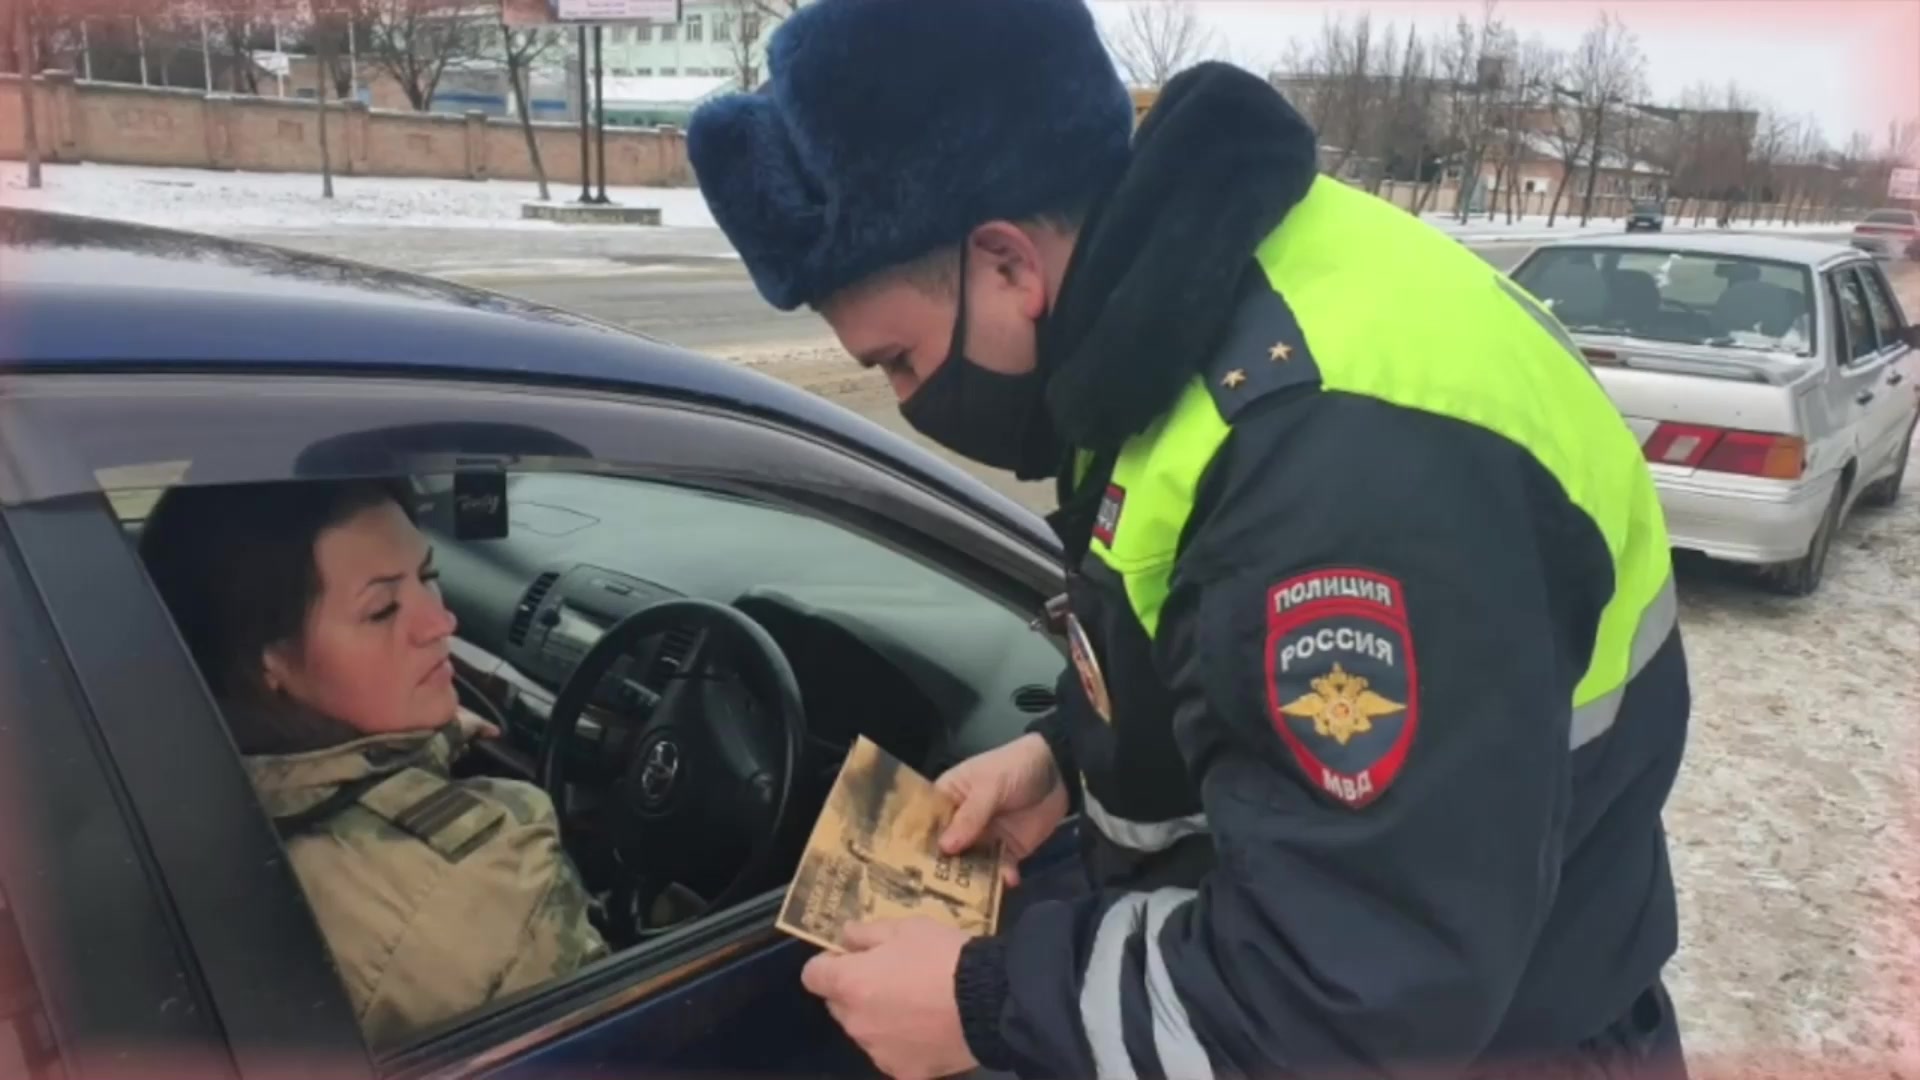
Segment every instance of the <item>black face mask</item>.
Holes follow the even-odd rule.
[[[991,467],[1012,470],[1023,480],[1052,475],[1062,456],[1045,402],[1046,378],[1038,367],[1019,376],[1000,373],[977,365],[965,356],[966,316],[966,253],[963,245],[955,329],[946,361],[901,405],[902,416],[920,433],[961,456]]]

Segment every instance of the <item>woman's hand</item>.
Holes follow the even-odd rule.
[[[470,742],[476,738],[498,738],[502,734],[498,727],[463,706],[458,706],[456,719],[463,743]]]

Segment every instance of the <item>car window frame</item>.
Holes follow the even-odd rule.
[[[0,508],[0,623],[10,646],[0,658],[0,703],[11,720],[0,740],[0,768],[11,770],[0,793],[0,874],[9,889],[9,906],[36,980],[53,1040],[70,1076],[123,1069],[128,1048],[166,1055],[198,1076],[239,1076],[268,1068],[271,1044],[234,1047],[222,1008],[236,992],[253,994],[267,1009],[284,1008],[282,1032],[324,1030],[329,1012],[296,999],[310,988],[297,971],[264,990],[210,978],[194,945],[193,882],[179,879],[178,834],[169,836],[150,754],[126,753],[122,737],[127,717],[86,678],[121,637],[61,601],[89,573],[71,545],[78,532],[96,531],[107,517],[102,500],[80,496],[49,505]],[[148,675],[167,664],[166,649],[117,657],[128,676]],[[275,875],[274,865],[238,866],[235,884],[245,889]],[[335,1058],[333,1076],[358,1076],[352,1054]],[[119,583],[110,574],[81,587],[107,591]],[[190,803],[204,792],[190,788],[173,796]]]
[[[1892,352],[1904,345],[1905,314],[1891,285],[1883,270],[1875,261],[1855,261],[1852,266],[1862,282],[1862,289],[1868,300],[1869,314],[1873,319],[1877,336],[1880,342],[1880,352]],[[1880,325],[1878,313],[1883,307],[1890,320],[1890,328]]]
[[[763,438],[792,451],[807,447],[845,471],[885,477],[889,492],[853,494],[815,475],[811,510],[837,505],[836,525],[869,515],[882,543],[897,543],[905,529],[983,572],[963,575],[975,588],[1002,598],[1033,620],[1065,654],[1064,643],[1043,621],[1044,603],[1065,586],[1058,557],[929,485],[840,444],[743,409],[662,398],[637,389],[558,388],[517,380],[448,375],[377,376],[361,372],[300,371],[277,373],[149,373],[138,388],[123,375],[76,374],[0,376],[0,461],[13,454],[12,488],[0,487],[0,501],[49,496],[96,499],[109,520],[104,494],[64,495],[66,488],[99,486],[83,456],[69,441],[86,429],[83,410],[63,417],[58,403],[84,401],[92,411],[118,411],[124,426],[138,400],[158,411],[165,400],[245,399],[256,424],[251,437],[265,444],[287,436],[262,391],[280,394],[279,408],[297,401],[303,417],[319,424],[329,408],[338,412],[341,432],[364,432],[368,413],[343,407],[417,392],[433,397],[447,417],[549,406],[555,415],[572,410],[622,411],[629,417],[618,432],[641,446],[684,454],[686,447],[671,434],[654,437],[640,420],[650,409],[656,422],[672,415],[731,426],[742,439]],[[503,1060],[504,1048],[525,1048],[590,1027],[695,977],[736,951],[779,945],[784,940],[771,928],[785,886],[675,931],[642,948],[496,1004],[372,1060],[376,1075],[400,1076],[451,1069],[463,1072]],[[191,710],[226,737],[214,705],[170,623],[152,625],[144,651],[166,654],[166,663],[191,673],[199,694]],[[272,834],[263,810],[250,790],[203,814],[249,817]],[[135,585],[143,620],[166,616],[151,585]],[[131,545],[120,539],[121,570],[146,581]],[[742,480],[751,472],[742,463],[738,473],[714,467],[703,479],[716,484]],[[987,555],[961,549],[961,537],[990,541]],[[785,481],[805,490],[799,463],[789,460]],[[248,446],[227,447],[235,433],[222,432],[218,440],[237,457],[249,455]],[[46,392],[36,413],[33,394],[8,393],[9,385]],[[244,780],[237,754],[227,745],[231,774]],[[36,457],[20,452],[22,438],[36,441]],[[292,901],[310,920],[311,909],[302,893]],[[945,531],[920,532],[918,524],[945,522]],[[330,956],[323,939],[314,939],[318,959]],[[343,476],[365,470],[347,463]],[[204,427],[193,437],[212,440]],[[904,518],[885,513],[912,509]]]
[[[1845,348],[1835,359],[1840,370],[1852,372],[1872,365],[1880,359],[1890,346],[1881,341],[1873,319],[1871,305],[1866,299],[1866,286],[1861,284],[1862,301],[1867,317],[1867,327],[1872,336],[1872,347],[1864,353],[1854,354],[1854,330],[1846,315],[1847,307],[1844,293],[1845,281],[1854,280],[1860,265],[1857,261],[1848,261],[1829,268],[1827,272],[1836,325],[1841,327],[1845,336]]]

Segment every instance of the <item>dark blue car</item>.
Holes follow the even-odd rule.
[[[86,219],[0,211],[0,976],[0,1074],[40,1076],[527,1076],[862,1073],[871,1069],[797,979],[813,949],[774,930],[774,913],[825,793],[853,739],[864,734],[926,774],[1017,736],[1051,698],[1067,652],[1045,610],[1062,586],[1058,547],[1043,521],[912,443],[781,382],[566,313],[444,283],[258,246]],[[491,1006],[378,1059],[365,1048],[326,944],[207,690],[133,547],[147,509],[167,486],[348,476],[405,476],[429,510],[448,604],[460,618],[457,666],[464,703],[502,722],[507,737],[470,755],[462,768],[571,787],[571,804],[607,797],[623,775],[700,787],[761,777],[738,807],[708,791],[677,801],[659,850],[710,909],[680,924],[646,931],[609,913],[618,953],[570,978]],[[717,691],[678,717],[675,769],[650,768],[661,682],[684,671],[721,624],[716,607],[745,616],[793,674],[783,686],[716,663],[703,671]],[[1027,868],[1005,911],[1081,887],[1072,821]],[[595,890],[615,894],[637,870],[588,831],[567,840]],[[772,723],[798,750],[739,761],[703,734]],[[544,776],[538,762],[551,743],[565,776]]]

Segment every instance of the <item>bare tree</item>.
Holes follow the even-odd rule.
[[[31,0],[11,0],[6,22],[11,31],[14,66],[19,76],[23,147],[30,189],[42,188],[42,166],[37,127],[35,84],[38,66],[34,46],[33,13]]]
[[[1506,219],[1510,225],[1515,219],[1515,197],[1520,187],[1519,169],[1531,157],[1535,144],[1536,123],[1552,99],[1552,79],[1558,63],[1557,53],[1537,38],[1531,38],[1512,52],[1512,62],[1507,74],[1507,94],[1499,119],[1504,142],[1502,151],[1506,182]]]
[[[1399,49],[1398,74],[1382,96],[1383,117],[1375,126],[1374,154],[1382,166],[1375,174],[1370,190],[1377,194],[1385,178],[1406,179],[1418,183],[1424,176],[1432,134],[1432,77],[1429,51],[1415,27],[1409,26],[1404,43]],[[1393,55],[1393,31],[1389,28],[1387,58]]]
[[[370,54],[373,62],[395,79],[416,111],[429,111],[439,83],[451,65],[478,56],[483,46],[480,16],[483,9],[477,0],[367,0]]]
[[[1778,201],[1779,195],[1775,170],[1797,138],[1797,121],[1782,114],[1771,106],[1760,111],[1744,172],[1743,189],[1748,193],[1750,202],[1749,222],[1758,223],[1762,205],[1770,205]]]
[[[1294,102],[1318,132],[1322,154],[1332,158],[1325,166],[1331,175],[1344,176],[1351,159],[1369,140],[1369,131],[1378,123],[1373,104],[1377,64],[1371,15],[1361,11],[1350,24],[1345,14],[1324,21],[1320,35],[1304,49],[1294,42],[1290,67],[1292,73],[1285,81],[1293,90]]]
[[[252,51],[256,47],[259,31],[248,14],[241,10],[231,10],[210,21],[210,31],[219,43],[229,71],[227,90],[236,94],[259,95],[258,71],[252,59]]]
[[[1490,105],[1497,97],[1504,78],[1501,50],[1506,32],[1495,14],[1496,4],[1490,0],[1483,7],[1481,21],[1477,27],[1463,16],[1457,19],[1452,36],[1442,50],[1442,65],[1448,85],[1449,142],[1459,159],[1461,183],[1454,215],[1463,223],[1470,214],[1472,194],[1480,189],[1482,168],[1489,138]]]
[[[1889,121],[1887,130],[1885,147],[1882,153],[1885,160],[1892,164],[1913,163],[1920,148],[1920,116],[1902,121]]]
[[[725,40],[733,66],[736,82],[742,90],[752,91],[760,84],[760,45],[768,15],[762,9],[764,0],[726,0],[715,21],[715,40]]]
[[[1784,147],[1783,159],[1788,173],[1780,194],[1784,207],[1784,220],[1798,224],[1818,204],[1830,197],[1823,182],[1830,169],[1826,160],[1826,143],[1817,118],[1808,113],[1793,124],[1791,141]]]
[[[549,184],[531,119],[530,105],[532,70],[540,57],[561,42],[561,33],[540,26],[517,31],[502,24],[503,52],[522,130],[533,170],[537,179],[541,201],[550,201]]]
[[[1583,36],[1574,58],[1573,83],[1592,131],[1590,165],[1581,218],[1583,226],[1590,218],[1599,172],[1604,166],[1609,121],[1618,118],[1625,106],[1645,93],[1645,60],[1634,34],[1616,15],[1603,11],[1594,25]]]
[[[1180,71],[1207,56],[1214,48],[1212,34],[1201,25],[1191,0],[1138,0],[1129,4],[1127,16],[1120,28],[1110,34],[1108,43],[1129,81],[1142,88],[1159,88]]]
[[[1575,94],[1565,83],[1574,66],[1571,57],[1555,54],[1546,75],[1549,84],[1547,112],[1549,128],[1547,138],[1556,155],[1560,173],[1550,205],[1547,226],[1553,226],[1568,188],[1576,172],[1581,155],[1585,152],[1591,134],[1586,112]]]

